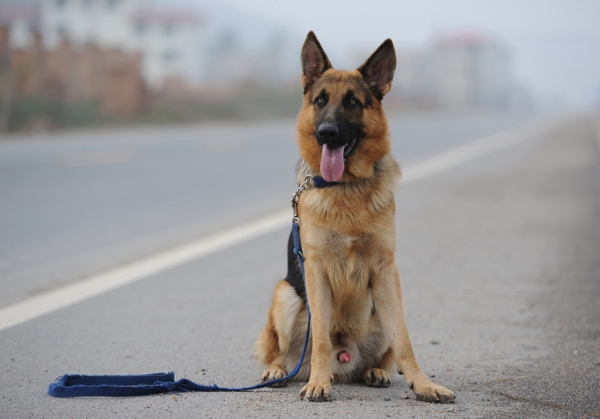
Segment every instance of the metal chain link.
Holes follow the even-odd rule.
[[[310,182],[314,177],[308,173],[308,168],[306,162],[302,160],[302,164],[301,168],[304,168],[304,179],[302,183],[299,182],[297,190],[293,194],[291,203],[293,210],[293,222],[299,224],[298,209],[298,205],[300,194],[310,186]]]

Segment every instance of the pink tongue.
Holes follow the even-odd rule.
[[[338,359],[340,363],[348,363],[351,361],[351,357],[350,353],[346,351],[342,351],[338,356]]]
[[[340,180],[344,171],[344,160],[343,155],[344,147],[333,148],[326,144],[324,144],[322,148],[322,153],[320,169],[322,177],[329,182],[335,181],[336,182]]]

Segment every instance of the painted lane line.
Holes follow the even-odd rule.
[[[290,225],[292,213],[291,209],[272,214],[249,223],[164,252],[48,292],[0,309],[0,331],[23,323],[111,291],[185,263],[237,245]],[[549,129],[569,119],[558,118],[550,122],[540,121],[487,137],[454,148],[421,162],[406,166],[403,170],[402,185],[433,176],[464,163],[524,141],[541,136]]]
[[[0,331],[100,295],[193,260],[245,242],[281,228],[291,223],[291,210],[279,212],[246,224],[167,251],[89,278],[39,295],[18,303],[13,304],[0,309]]]
[[[555,118],[551,121],[545,120],[540,120],[520,126],[473,141],[456,147],[420,162],[410,165],[403,169],[402,184],[408,183],[436,175],[444,171],[455,167],[461,164],[506,148],[530,139],[541,137],[548,131],[554,127],[573,119],[573,116],[564,116],[559,118]]]

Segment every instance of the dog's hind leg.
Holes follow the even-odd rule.
[[[390,377],[388,371],[392,371],[396,364],[393,351],[390,347],[383,356],[383,357],[376,367],[368,368],[362,373],[362,380],[367,386],[374,387],[380,387],[385,388],[390,386]]]
[[[269,381],[282,378],[287,374],[286,368],[291,342],[295,335],[293,329],[298,315],[303,307],[303,302],[292,287],[286,281],[280,280],[275,289],[272,304],[268,314],[268,320],[255,346],[256,350],[255,355],[258,361],[268,367],[262,376],[262,381]],[[284,385],[280,382],[277,386]]]
[[[281,352],[278,343],[278,335],[275,329],[270,314],[269,319],[267,324],[262,332],[256,345],[256,355],[263,364],[267,364],[267,368],[262,375],[262,381],[270,381],[282,378],[286,376],[285,363],[286,354]],[[273,384],[273,386],[280,386],[284,383]]]

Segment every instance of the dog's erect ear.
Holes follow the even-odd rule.
[[[369,86],[371,90],[380,101],[387,92],[391,91],[393,77],[396,66],[396,56],[394,46],[392,40],[387,38],[379,47],[365,62],[362,66],[358,68],[364,79]]]
[[[307,36],[302,48],[301,55],[302,70],[303,72],[301,79],[302,86],[305,92],[326,70],[332,67],[330,62],[314,33],[310,31]]]

